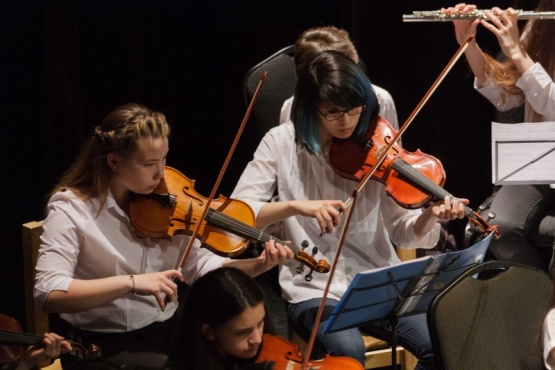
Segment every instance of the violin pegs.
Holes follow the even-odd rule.
[[[311,281],[313,278],[312,273],[313,275],[314,269],[311,269],[309,273],[305,276],[305,280],[307,281]],[[318,251],[318,247],[314,246],[312,249],[312,254],[313,258],[317,253]]]
[[[296,268],[296,272],[299,274],[302,274],[304,271],[304,264],[302,261],[299,266]],[[308,241],[304,240],[301,243],[301,248],[303,251],[307,248],[309,244]]]

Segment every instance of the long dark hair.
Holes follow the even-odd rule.
[[[180,314],[179,337],[174,349],[174,357],[178,370],[216,370],[225,369],[225,358],[219,354],[213,341],[208,340],[202,333],[202,325],[207,324],[215,329],[226,323],[232,318],[242,313],[245,309],[253,307],[264,302],[264,293],[254,279],[237,269],[229,267],[223,267],[212,271],[199,278],[191,287],[185,298],[183,310]],[[270,324],[265,321],[265,328]]]

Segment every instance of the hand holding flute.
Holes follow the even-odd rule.
[[[489,21],[491,19],[486,15],[487,10],[482,10],[476,9],[469,11],[458,11],[446,12],[442,10],[422,11],[415,11],[411,14],[407,14],[403,15],[403,22],[448,22],[462,20],[472,20],[481,19]],[[515,10],[517,12],[519,20],[536,19],[555,19],[555,12],[551,11],[537,12],[533,11]]]

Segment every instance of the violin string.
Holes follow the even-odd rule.
[[[399,173],[408,178],[417,186],[425,190],[434,195],[440,199],[444,199],[447,195],[452,199],[456,199],[455,197],[443,188],[431,180],[421,172],[415,169],[409,164],[400,158],[393,163],[392,168]],[[473,216],[473,210],[465,205],[464,206],[464,211],[466,216],[471,217]]]
[[[34,344],[38,342],[42,341],[42,337],[33,334],[25,333],[20,333],[3,330],[0,330],[0,342],[6,342],[11,343],[13,342],[21,344],[21,343],[26,344]]]
[[[296,255],[299,250],[297,247],[286,243],[270,235],[252,227],[242,222],[220,212],[216,210],[210,209],[209,210],[206,218],[208,223],[222,228],[228,231],[237,233],[237,234],[254,240],[266,242],[273,239],[280,243],[288,246]]]

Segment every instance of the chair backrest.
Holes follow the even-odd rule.
[[[32,221],[22,225],[22,235],[24,263],[24,280],[26,311],[26,324],[27,332],[42,335],[49,330],[49,321],[48,314],[44,313],[41,308],[36,302],[33,297],[33,293],[36,262],[41,241],[40,237],[42,233],[42,221]]]
[[[293,96],[297,79],[295,70],[294,55],[295,46],[291,45],[278,51],[253,67],[245,74],[243,82],[243,89],[246,106],[249,105],[264,72],[267,72],[267,76],[251,113],[249,125],[253,144],[253,153],[266,132],[273,127],[278,125],[280,115],[281,107],[284,101]]]
[[[428,311],[428,324],[439,369],[471,369],[475,370],[506,369],[543,369],[541,336],[543,319],[548,309],[552,292],[552,282],[546,273],[538,269],[509,262],[491,261],[471,268],[464,273],[434,299]]]

